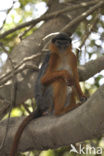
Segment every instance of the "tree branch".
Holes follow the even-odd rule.
[[[38,22],[50,19],[66,12],[71,11],[75,9],[83,8],[84,7],[88,7],[97,3],[98,1],[99,0],[95,0],[90,2],[84,3],[86,2],[78,4],[73,6],[62,9],[59,10],[52,13],[43,15],[40,17],[36,19],[32,20],[28,22],[26,22],[15,27],[9,30],[4,32],[5,33],[0,34],[0,39],[1,39],[14,32],[25,27],[27,27],[31,25],[34,25],[35,26]]]
[[[10,55],[11,55],[11,58],[15,64],[16,65],[23,60],[23,59],[33,55],[41,52],[42,46],[41,44],[43,37],[53,32],[56,32],[62,30],[63,27],[69,22],[69,18],[65,15],[59,15],[61,16],[54,17],[54,18],[49,20],[46,22],[36,31],[34,33],[23,40],[15,47]],[[29,98],[33,98],[34,96],[34,89],[35,81],[37,76],[37,72],[35,72],[32,70],[27,70],[23,71],[23,70],[27,68],[24,67],[22,71],[23,72],[19,71],[22,68],[18,68],[18,69],[19,74],[16,75],[17,81],[17,91],[16,106],[22,103]],[[10,102],[11,92],[10,94],[11,85],[12,85],[11,81],[7,81],[9,82],[5,84],[0,87],[0,99],[5,99],[2,104],[0,101],[1,106],[0,109],[0,118],[3,117],[7,111],[9,107],[7,102],[5,103],[4,104],[5,100]],[[6,64],[3,66],[1,74],[2,75],[10,71],[10,65],[7,60]],[[87,10],[88,9],[84,7],[82,8],[77,10],[77,14],[82,14],[83,12]],[[74,25],[74,26],[70,28],[70,32],[73,33],[75,30],[77,26],[78,25]],[[70,14],[74,20],[75,16],[76,18],[76,13],[72,11]],[[39,62],[39,59],[37,58],[35,61],[36,66]],[[62,6],[60,3],[58,6],[59,11],[62,7]],[[98,69],[102,70],[100,65]],[[83,75],[84,72],[80,74]],[[34,60],[32,63],[34,64]],[[48,11],[51,12],[51,10]],[[54,10],[55,11],[56,7]],[[81,70],[84,71],[86,70]],[[89,70],[90,72],[90,69]]]
[[[45,150],[51,148],[55,149],[61,146],[69,145],[72,143],[83,141],[87,139],[91,139],[103,134],[104,132],[104,85],[98,89],[83,105],[72,111],[62,116],[58,117],[53,116],[48,116],[42,117],[32,121],[25,129],[22,136],[20,140],[19,148],[18,150],[24,152],[22,151],[33,150]],[[12,118],[10,121],[10,127],[8,135],[6,142],[5,147],[1,152],[0,150],[0,155],[5,156],[3,155],[9,154],[10,149],[13,138],[18,127],[23,119],[23,117],[19,118]],[[5,125],[7,121],[5,120],[0,123],[0,129],[1,133],[0,138],[0,143],[1,141],[4,133]]]
[[[79,67],[79,69],[80,81],[84,81],[88,79],[98,73],[104,69],[104,56],[102,56],[96,59],[97,60],[92,60],[87,63],[84,65]]]
[[[35,81],[37,76],[37,72],[34,72],[30,70],[28,72],[25,77],[21,79],[17,79],[17,91],[16,106],[22,103],[29,98],[33,98],[34,96],[34,89]],[[84,66],[80,66],[79,69],[80,80],[83,81],[84,81],[91,77],[97,73],[104,69],[104,56],[101,56],[101,57],[95,60],[91,61],[87,63]],[[10,98],[11,94],[10,93],[10,89],[12,84],[10,81],[9,83],[0,87],[0,98],[4,99],[2,103],[0,100],[1,107],[0,111],[1,115],[0,113],[0,118],[3,117],[3,112],[4,114],[6,113],[8,108],[9,108],[8,102],[11,103],[10,102]],[[25,68],[26,69],[30,67],[26,65],[26,66],[23,66],[17,70],[15,74],[20,73],[19,75],[19,78],[21,73],[22,76],[22,72]],[[32,69],[35,69],[35,67],[32,67]],[[25,67],[27,66],[27,68]],[[7,102],[5,101],[9,101]]]
[[[101,1],[99,2],[88,10],[89,11],[84,12],[80,15],[67,24],[62,30],[63,32],[67,32],[74,24],[76,24],[80,22],[84,19],[89,15],[102,6],[104,7],[104,1]]]
[[[100,57],[95,60],[90,61],[84,65],[78,67],[79,71],[79,75],[80,81],[84,81],[93,76],[99,72],[104,69],[104,56],[102,56]],[[33,71],[37,71],[38,73],[39,69],[36,65],[32,65],[24,64],[28,61],[31,61],[42,55],[41,53],[36,54],[38,55],[34,55],[23,59],[23,61],[22,61],[17,65],[14,67],[15,71],[14,70],[15,74],[21,73],[23,70],[28,69],[32,69]],[[0,77],[0,85],[3,85],[12,78],[12,70],[9,71],[4,75]]]
[[[29,61],[32,61],[38,57],[41,56],[41,53],[39,53],[37,54],[23,59],[23,61],[22,61],[17,65],[14,67],[14,70],[15,74],[21,73],[23,70],[28,69],[30,69],[28,68],[35,70],[33,71],[38,71],[39,70],[37,66],[36,65],[32,66],[31,64],[31,66],[26,64],[25,63]],[[0,85],[2,85],[12,78],[12,70],[9,71],[5,74],[0,77]]]

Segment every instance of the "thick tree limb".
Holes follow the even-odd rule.
[[[25,58],[30,56],[41,52],[42,46],[42,40],[44,37],[45,36],[50,33],[55,32],[62,30],[63,27],[65,27],[65,25],[69,23],[69,18],[65,16],[61,16],[61,15],[59,16],[54,18],[46,22],[36,31],[32,35],[21,41],[21,43],[16,46],[13,50],[11,54],[12,61],[16,64],[14,65],[18,65],[18,62],[20,62]],[[27,70],[27,69],[17,75],[16,80],[17,78],[17,86],[16,105],[18,105],[24,102],[26,99],[34,97],[34,90],[35,80],[37,76],[37,73],[32,70]],[[0,87],[0,99],[4,99],[3,100],[2,104],[0,101],[0,117],[4,117],[3,116],[7,111],[9,107],[8,105],[10,102],[11,92],[10,94],[11,84],[12,84],[11,81],[7,81],[9,82]],[[76,13],[78,14],[82,14],[83,12],[87,10],[87,8],[82,8],[75,12],[69,12],[73,19],[76,17]],[[1,75],[10,71],[10,65],[7,60],[7,62],[3,68],[2,71]],[[70,28],[70,32],[73,33],[77,26],[78,25],[74,25],[74,26]],[[39,61],[39,59],[33,61],[32,64],[37,64]],[[53,2],[52,4],[54,9],[58,8],[57,7]],[[83,71],[81,67],[81,69],[85,75],[86,74],[86,70],[84,67]],[[58,7],[59,11],[62,7],[59,3]],[[100,65],[98,69],[101,71],[102,67],[102,65]],[[86,75],[83,79],[81,75],[81,81],[86,79]],[[89,69],[87,72],[91,70],[88,68],[86,69]],[[51,11],[51,6],[50,9]],[[95,67],[94,70],[95,72]],[[82,73],[80,74],[83,75]],[[9,101],[7,102],[4,101]],[[97,70],[96,72],[98,72]]]
[[[80,66],[78,69],[79,69],[79,73],[80,81],[84,81],[91,77],[97,73],[104,69],[104,63],[103,65],[104,60],[104,56],[102,56],[100,57],[95,60],[90,61],[84,65]],[[29,69],[35,71],[39,71],[39,68],[35,65],[29,65],[25,63],[29,61],[30,61],[30,62],[43,54],[39,53],[41,54],[37,53],[39,54],[35,55],[22,59],[24,60],[19,63],[19,64],[14,67],[15,71],[14,70],[15,74],[21,73],[24,70]],[[7,81],[11,80],[12,76],[12,70],[8,71],[7,73],[0,77],[0,86],[1,86],[7,82]]]
[[[22,79],[21,81],[17,81],[17,92],[16,105],[23,103],[26,99],[31,98],[35,97],[34,96],[34,87],[37,74],[33,69],[31,70],[29,70],[27,76]],[[81,82],[82,81],[84,81],[91,77],[97,73],[104,69],[104,56],[102,56],[97,59],[89,62],[84,65],[79,67],[79,72]],[[3,102],[0,102],[1,106],[1,112],[2,112],[5,114],[6,113],[8,108],[9,108],[8,103],[10,103],[10,98],[9,100],[10,95],[9,88],[11,88],[11,82],[8,84],[4,85],[0,87],[0,98],[4,98],[4,99]],[[27,70],[26,69],[26,66],[23,66],[23,68],[20,68],[16,73],[20,72],[22,74],[23,69]],[[8,102],[5,101],[7,101],[4,97],[4,92],[5,94],[5,95],[8,99]],[[1,113],[1,117],[3,116],[2,113]],[[34,68],[35,70],[35,65]],[[28,67],[29,69],[29,66]]]
[[[15,64],[19,64],[17,63],[20,62],[25,58],[35,54],[40,53],[41,49],[41,47],[40,45],[43,37],[51,32],[58,31],[58,29],[61,29],[66,24],[69,19],[66,17],[59,17],[45,23],[42,27],[33,34],[26,39],[21,42],[20,44],[15,47],[11,55],[13,62],[15,62]],[[26,70],[20,74],[17,75],[17,92],[16,105],[23,103],[26,99],[31,98],[34,96],[34,88],[35,82],[37,75],[37,73],[32,70]],[[5,100],[10,102],[11,92],[10,94],[11,82],[10,80],[8,83],[0,87],[0,99],[5,99]],[[4,101],[2,105],[0,102],[0,113],[1,111],[0,117],[2,117],[3,116],[5,112],[7,112],[8,107],[8,103],[4,103]],[[7,61],[6,65],[3,67],[1,75],[9,71],[10,71],[10,65],[8,61]],[[32,61],[32,64],[36,64],[39,59],[36,59],[36,62]],[[54,26],[53,23],[57,23],[57,28],[55,24]],[[47,28],[51,27],[50,28],[50,29]],[[28,93],[27,91],[28,89]],[[2,106],[3,105],[3,108]]]
[[[14,32],[25,27],[27,27],[31,25],[35,25],[39,22],[41,21],[50,19],[66,12],[71,11],[75,9],[83,8],[84,7],[88,7],[97,3],[99,1],[97,0],[93,0],[95,1],[88,2],[84,2],[73,6],[62,9],[58,10],[60,11],[56,11],[54,12],[49,14],[43,15],[40,17],[36,19],[32,20],[28,22],[26,22],[15,27],[11,29],[4,32],[5,33],[0,34],[0,39],[1,39]]]
[[[100,57],[95,60],[90,61],[84,65],[79,67],[79,69],[80,81],[84,81],[88,79],[101,71],[104,70],[104,56],[102,56]]]
[[[72,143],[83,141],[87,139],[91,139],[98,136],[103,134],[104,132],[104,85],[98,89],[98,91],[89,98],[86,103],[74,110],[70,112],[65,115],[59,117],[51,116],[42,117],[35,120],[30,123],[25,129],[20,141],[19,151],[36,150],[43,150],[51,148],[57,148],[61,146],[69,145]],[[23,118],[12,118],[10,121],[10,127],[8,135],[6,142],[5,147],[1,152],[0,150],[0,155],[4,156],[4,155],[8,154],[9,149],[10,151],[11,144],[15,133]],[[4,135],[6,120],[0,123],[0,133],[1,131],[0,140],[0,144],[2,140]]]
[[[12,61],[16,64],[14,65],[17,65],[19,61],[20,62],[25,58],[30,56],[41,52],[42,46],[41,44],[44,37],[45,36],[50,33],[59,31],[60,30],[69,22],[69,18],[66,16],[61,15],[59,16],[54,18],[46,22],[36,31],[32,35],[21,41],[21,43],[16,46],[13,50],[11,54]],[[26,70],[20,74],[17,75],[17,86],[16,105],[23,103],[25,100],[34,96],[34,85],[37,74],[34,72],[30,70]],[[11,94],[10,91],[11,85],[11,81],[8,82],[8,83],[3,86],[0,87],[0,98],[2,99],[6,99],[6,101],[8,101],[9,102],[4,104],[4,102],[5,100],[3,100],[3,104],[1,102],[0,112],[1,112],[0,116],[1,118],[4,114],[4,112],[7,112],[8,108],[8,104],[10,101]],[[7,62],[3,68],[2,71],[1,75],[7,73],[10,69],[10,65],[7,60]],[[49,10],[54,12],[57,7],[53,2],[52,5]],[[87,8],[81,8],[83,9],[79,9],[77,13],[80,14],[85,10],[87,10]],[[77,26],[76,25],[70,29],[70,32],[73,32]],[[72,12],[70,13],[73,18],[75,18],[76,14],[75,16],[74,12]],[[63,5],[59,4],[57,9],[61,9]],[[35,62],[36,65],[39,61],[39,59],[38,58]],[[51,9],[52,7],[52,11]],[[3,107],[1,106],[3,105]],[[33,62],[34,64],[34,61]]]
[[[23,151],[35,149],[42,149],[40,150],[51,148],[55,148],[77,142],[92,138],[103,133],[104,133],[104,121],[103,123],[104,111],[104,84],[84,105],[73,111],[61,117],[57,117],[57,118],[53,116],[43,117],[35,121],[32,121],[26,129],[21,139],[20,148],[19,146],[19,151]],[[52,32],[59,31],[68,24],[70,19],[65,16],[59,16],[47,21],[34,33],[21,42],[20,44],[16,46],[11,54],[11,58],[16,65],[23,60],[23,59],[39,52],[41,52],[42,47],[41,42],[43,37]],[[34,97],[34,85],[37,73],[30,70],[26,70],[17,75],[17,94],[16,105],[20,104],[29,98]],[[92,76],[103,69],[104,69],[104,58],[103,55],[101,59],[100,57],[97,61],[91,61],[91,67],[89,62],[85,66],[81,67],[79,71],[81,80],[85,80]],[[0,117],[2,117],[8,109],[10,104],[10,99],[11,95],[10,90],[12,84],[10,80],[8,83],[0,87]],[[22,119],[22,118],[14,118],[10,120],[10,127],[7,139],[4,148],[0,153],[3,156],[8,155],[13,137]],[[4,134],[5,130],[6,121],[0,122],[0,144],[3,139]],[[76,12],[70,12],[72,19],[75,19],[76,15],[81,15],[82,13],[87,11],[87,8],[82,7]],[[7,72],[11,68],[7,60],[6,64],[3,68],[2,74]],[[68,26],[68,32],[73,33],[79,23],[70,28]],[[59,3],[58,7],[59,11],[62,7]],[[58,8],[53,4],[52,2],[53,8]],[[38,58],[35,62],[35,64],[39,62]],[[1,98],[2,100],[4,102],[1,102]]]

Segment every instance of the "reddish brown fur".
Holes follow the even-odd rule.
[[[56,44],[51,43],[50,45],[51,57],[50,55],[49,65],[47,70],[45,74],[41,80],[42,84],[47,85],[51,83],[52,87],[53,85],[54,99],[54,107],[55,115],[60,115],[65,113],[77,107],[78,105],[77,106],[75,98],[76,96],[75,89],[79,97],[79,98],[83,97],[81,98],[85,97],[82,92],[79,82],[79,78],[77,68],[77,61],[76,57],[72,51],[72,50],[71,46],[67,48],[65,52],[61,53],[60,53],[59,49],[54,45]],[[66,70],[57,70],[58,66],[60,65],[62,60],[65,56],[68,58],[67,64],[71,67],[72,73],[73,74],[68,73],[70,72]],[[72,86],[72,92],[69,101],[69,105],[65,107],[66,96],[67,88],[66,81],[70,81],[70,84],[73,84],[74,82],[74,86],[73,88]]]

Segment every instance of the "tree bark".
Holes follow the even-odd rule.
[[[37,149],[40,150],[44,150],[50,148],[55,148],[67,145],[88,139],[90,139],[103,134],[104,132],[104,123],[103,119],[104,115],[104,86],[100,87],[96,93],[88,99],[88,101],[78,108],[60,117],[50,116],[45,116],[31,122],[25,129],[20,141],[19,151],[24,151]],[[15,65],[16,65],[20,62],[25,58],[30,56],[34,54],[40,53],[44,45],[41,40],[48,34],[62,30],[64,26],[68,24],[70,20],[73,20],[78,15],[80,15],[89,8],[85,8],[80,8],[75,11],[70,11],[66,14],[61,15],[53,18],[44,22],[44,24],[31,35],[25,39],[20,42],[13,50],[10,56]],[[31,70],[27,69],[16,75],[17,86],[16,97],[16,106],[22,103],[29,98],[34,97],[34,89],[35,81],[38,73]],[[91,77],[97,73],[104,69],[104,56],[102,56],[97,59],[89,62],[84,65],[79,67],[79,71],[80,81],[84,81]],[[12,82],[11,80],[6,83],[0,87],[0,119],[8,112],[11,102],[11,90]],[[18,118],[11,118],[10,120],[8,136],[7,136],[4,148],[0,151],[0,155],[5,156],[9,154],[10,149],[13,138],[18,127],[23,118],[22,117]],[[50,6],[48,13],[57,10],[55,9],[60,9],[67,6],[57,3],[59,2],[54,0],[49,4]],[[0,123],[0,133],[1,131],[0,140],[0,145],[2,141],[5,134],[5,127],[7,123],[7,120],[5,120]],[[9,70],[12,70],[9,62],[8,59],[2,70],[1,75],[5,73]],[[67,32],[72,34],[75,30],[80,22],[70,28],[71,29]],[[40,61],[38,57],[36,60],[30,62],[33,66],[34,64],[38,65]],[[69,18],[66,16],[70,14]],[[78,3],[82,0],[80,0],[76,3]],[[88,2],[88,0],[83,1],[84,1]]]
[[[45,150],[50,148],[54,149],[63,146],[69,145],[71,144],[100,136],[104,133],[104,85],[98,89],[86,102],[77,108],[70,112],[62,116],[58,117],[52,116],[54,115],[41,117],[35,120],[31,121],[25,129],[21,138],[19,146],[18,151],[37,150]],[[10,149],[12,144],[13,138],[15,134],[18,127],[24,118],[22,117],[18,118],[12,118],[10,121],[8,135],[6,139],[5,147],[0,151],[0,155],[4,156],[9,154]],[[4,135],[5,130],[6,120],[5,120],[0,123],[0,145]]]
[[[42,43],[42,39],[48,34],[62,30],[62,29],[65,25],[69,23],[71,17],[72,21],[77,15],[81,15],[82,13],[88,9],[88,7],[82,7],[78,9],[76,10],[78,11],[70,11],[66,14],[61,15],[52,19],[48,20],[38,29],[31,35],[25,39],[23,40],[15,47],[14,48],[10,56],[15,65],[16,65],[26,57],[30,56],[37,53],[41,52],[41,50],[43,46],[41,43]],[[35,72],[32,70],[26,70],[20,73],[16,76],[17,84],[16,97],[15,106],[17,106],[22,103],[29,98],[35,97],[34,96],[34,89],[35,81],[37,76],[37,72]],[[6,84],[1,86],[0,89],[0,106],[1,104],[0,111],[0,118],[2,118],[8,110],[11,102],[11,91],[12,81],[8,81]],[[47,13],[50,13],[65,7],[67,6],[64,4],[57,4],[58,1],[53,1],[53,3],[51,3],[50,7]],[[9,70],[11,70],[10,64],[8,60],[7,61],[7,62],[2,69],[1,75],[5,73]],[[67,32],[72,34],[75,30],[77,28],[78,24],[70,28],[71,29]],[[39,63],[39,59],[34,60],[36,61],[31,61],[31,64],[35,64]],[[67,15],[70,15],[70,18],[67,17]],[[87,0],[83,2],[88,2],[88,0]],[[76,4],[80,2],[82,1],[78,1]],[[70,2],[70,6],[72,5]],[[83,80],[82,77],[81,80]]]

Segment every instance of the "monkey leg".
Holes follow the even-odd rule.
[[[64,105],[66,101],[67,89],[67,85],[66,87],[65,81],[61,80],[63,79],[58,79],[58,81],[53,82],[52,87],[53,85],[53,92],[54,106],[54,111],[55,115],[60,115],[63,109],[64,109]]]
[[[61,114],[59,115],[64,114],[74,109],[80,105],[78,104],[76,104],[75,96],[72,94],[74,93],[72,93],[69,100],[70,101],[68,106],[64,107],[64,108],[61,113]]]
[[[66,113],[74,109],[80,105],[78,104],[77,106],[76,102],[74,92],[72,92],[70,97],[68,106],[65,107],[66,97],[67,99],[67,92],[66,94],[67,90],[67,86],[61,82],[62,83],[58,82],[60,83],[56,83],[55,87],[54,90],[55,88],[54,97],[54,105],[55,115],[61,115]]]

